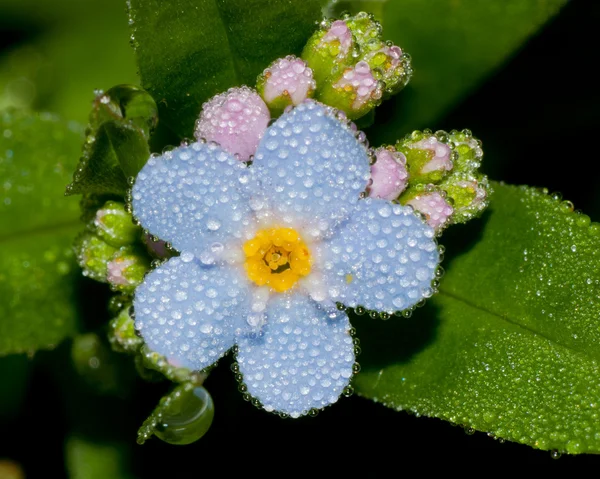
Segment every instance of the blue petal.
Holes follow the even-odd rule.
[[[359,202],[353,215],[332,239],[321,243],[315,262],[320,265],[331,299],[352,307],[361,305],[368,309],[389,312],[406,309],[432,294],[431,283],[438,265],[439,257],[433,229],[414,214],[412,208],[391,203],[385,200],[367,198]]]
[[[355,358],[353,340],[349,333],[350,325],[345,313],[337,311],[328,313],[307,297],[297,293],[293,295],[276,295],[267,306],[267,321],[260,336],[248,336],[239,340],[237,360],[249,393],[260,401],[266,410],[286,413],[294,417],[306,414],[313,408],[322,408],[335,402],[349,383]]]
[[[321,236],[350,214],[365,188],[370,177],[369,161],[365,146],[358,142],[348,126],[336,119],[328,109],[316,102],[306,102],[280,117],[266,132],[258,147],[253,166],[255,176],[261,183],[272,210],[283,222],[298,226],[306,232],[308,237]]]
[[[228,267],[202,267],[193,260],[186,262],[181,256],[171,259],[148,274],[141,285],[137,288],[134,299],[135,325],[150,348],[166,357],[173,365],[186,367],[193,370],[200,370],[214,363],[234,344],[236,335],[243,333],[248,328],[245,319],[250,307],[249,288],[244,274]]]
[[[132,191],[133,212],[144,227],[161,239],[170,242],[178,251],[191,251],[200,257],[202,252],[221,247],[221,243],[241,236],[243,229],[252,218],[249,202],[253,181],[245,164],[237,160],[214,144],[194,143],[165,153],[161,156],[151,158],[139,173]]]

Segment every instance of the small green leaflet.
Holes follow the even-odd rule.
[[[572,212],[572,205],[532,188],[511,186],[495,183],[489,211],[470,225],[453,227],[442,239],[452,257],[444,263],[448,273],[441,281],[440,292],[409,320],[395,318],[385,322],[355,318],[364,354],[359,359],[363,369],[354,382],[358,393],[390,407],[436,417],[541,449],[572,453],[600,452],[600,226],[584,215]]]

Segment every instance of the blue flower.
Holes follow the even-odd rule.
[[[369,153],[365,145],[357,140],[350,125],[337,119],[333,111],[311,100],[282,115],[263,136],[250,167],[214,144],[197,142],[151,158],[139,174],[132,192],[133,213],[147,230],[173,245],[181,254],[150,272],[136,291],[134,301],[136,327],[150,348],[166,357],[171,364],[199,371],[210,366],[236,345],[237,363],[248,391],[267,410],[297,417],[335,402],[350,382],[356,357],[347,314],[336,309],[336,303],[390,313],[408,308],[432,294],[431,285],[439,259],[433,230],[408,208],[386,200],[363,197],[370,176]]]

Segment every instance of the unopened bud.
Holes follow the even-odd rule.
[[[345,21],[337,20],[331,23],[327,21],[322,22],[321,27],[308,41],[302,53],[302,57],[313,71],[313,75],[319,87],[322,82],[323,83],[337,70],[341,71],[344,67],[349,66],[356,61],[354,59],[354,43],[352,34]]]
[[[110,327],[108,337],[112,347],[115,351],[122,352],[128,352],[133,353],[137,352],[143,343],[142,338],[136,334],[135,330],[134,321],[130,314],[130,307],[126,307],[120,311],[117,317],[110,322]]]
[[[318,95],[318,99],[324,103],[344,111],[349,119],[356,119],[362,116],[379,104],[383,94],[383,83],[377,80],[374,76],[368,63],[364,61],[360,61],[355,65],[344,70],[340,77],[333,82],[319,85]]]
[[[137,240],[141,234],[141,229],[133,223],[131,214],[127,212],[123,203],[112,201],[107,201],[102,208],[97,210],[93,223],[96,234],[107,243],[115,247],[119,247],[131,244]]]
[[[397,92],[408,83],[412,73],[410,58],[398,47],[389,42],[384,42],[381,35],[382,31],[381,25],[370,14],[360,13],[355,16],[347,16],[332,23],[326,22],[322,23],[322,28],[311,37],[304,50],[302,56],[313,70],[317,85],[316,98],[324,103],[335,107],[345,112],[351,120],[359,118],[381,103],[383,97]]]
[[[452,223],[463,223],[479,215],[488,206],[489,183],[487,177],[482,175],[474,176],[470,177],[461,175],[454,175],[440,186],[447,192],[448,197],[453,201],[454,211],[452,218]]]
[[[438,236],[444,228],[450,224],[454,209],[440,191],[429,191],[425,190],[402,199],[402,203],[413,207],[413,209],[424,215],[426,223],[433,228]]]
[[[441,141],[434,135],[416,131],[399,142],[396,146],[397,150],[402,152],[406,157],[411,180],[411,184],[420,184],[439,183],[453,169],[453,163],[451,159],[451,155],[452,151],[449,145]]]
[[[128,247],[119,249],[107,264],[107,279],[114,289],[123,292],[128,293],[132,292],[142,281],[146,273],[150,267],[148,257],[134,248]]]
[[[313,95],[315,89],[316,83],[313,77],[312,69],[308,67],[303,60],[291,55],[284,58],[279,59],[272,63],[259,77],[257,81],[257,89],[273,114],[273,116],[277,116],[282,113],[285,108],[290,105],[297,105]]]
[[[268,107],[256,91],[244,86],[239,88],[231,88],[226,92],[213,97],[203,105],[201,115],[196,123],[195,138],[216,142],[225,150],[238,157],[243,161],[249,160],[256,150],[260,140],[264,134],[270,120],[270,113]]]
[[[459,132],[455,130],[451,131],[449,137],[449,141],[454,144],[455,158],[455,170],[461,173],[472,173],[481,166],[481,162],[483,157],[483,151],[481,141],[474,137],[470,130],[465,129]]]
[[[91,278],[97,281],[103,282],[107,282],[107,266],[113,256],[118,251],[115,247],[110,245],[94,234],[86,232],[78,236],[75,241],[74,248],[78,262],[83,271],[83,275]]]
[[[370,197],[394,200],[405,190],[408,178],[408,173],[406,167],[406,156],[390,147],[382,147],[375,150],[376,161],[371,167],[371,179],[367,190]]]

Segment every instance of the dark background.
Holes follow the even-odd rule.
[[[68,343],[54,353],[36,354],[29,389],[19,416],[0,422],[0,455],[20,462],[30,478],[66,476],[64,461],[64,440],[73,427],[81,434],[117,442],[132,461],[132,472],[136,477],[200,476],[256,474],[267,476],[287,474],[324,475],[326,469],[338,475],[401,476],[413,467],[421,473],[440,467],[460,474],[488,474],[504,465],[510,468],[525,464],[536,465],[539,473],[547,469],[572,472],[599,469],[600,458],[592,455],[552,457],[550,453],[521,445],[495,440],[482,433],[466,434],[463,428],[437,420],[396,412],[358,397],[344,398],[315,417],[288,421],[259,410],[242,400],[227,360],[221,362],[205,383],[217,406],[213,427],[202,440],[188,447],[169,446],[154,438],[141,447],[134,444],[135,432],[169,384],[147,384],[129,374],[130,365],[123,363],[123,376],[132,382],[130,398],[97,397],[84,385],[72,386]],[[565,9],[504,66],[433,129],[471,128],[483,141],[485,154],[483,169],[491,178],[513,183],[548,187],[551,192],[558,191],[598,222],[600,216],[599,110],[600,104],[597,70],[599,59],[596,33],[600,20],[600,3],[593,0],[572,0]],[[106,317],[106,292],[104,286],[84,282],[85,311],[99,322]],[[30,34],[15,28],[0,35],[0,50],[16,45]]]

